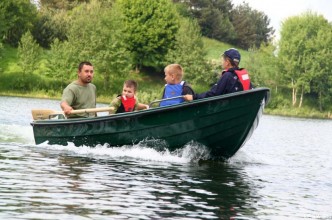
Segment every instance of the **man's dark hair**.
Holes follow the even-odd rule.
[[[124,82],[124,86],[125,85],[128,87],[133,87],[135,92],[137,91],[138,84],[137,83],[135,80],[127,80]]]
[[[84,61],[80,63],[78,67],[79,73],[81,71],[84,65],[93,66],[90,62],[86,61]]]

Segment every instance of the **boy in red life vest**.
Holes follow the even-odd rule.
[[[124,82],[122,93],[123,94],[119,95],[111,102],[110,107],[114,107],[114,110],[109,112],[110,114],[127,112],[131,112],[135,110],[149,109],[149,106],[145,104],[139,103],[137,98],[136,95],[137,88],[138,86],[136,81],[132,80],[128,80]]]
[[[204,93],[192,95],[188,95],[184,96],[185,101],[190,101],[194,99],[200,99],[220,95],[231,93],[235,92],[248,90],[253,88],[247,71],[243,68],[239,68],[239,64],[241,59],[241,55],[237,49],[232,48],[225,51],[222,55],[222,67],[224,70],[220,78],[216,84],[212,86],[210,90]]]
[[[192,88],[184,81],[182,81],[183,74],[183,70],[180,64],[171,64],[167,66],[166,66],[164,70],[165,74],[165,80],[167,84],[165,86],[163,93],[162,99],[172,98],[189,94],[194,96],[194,92]],[[160,106],[167,106],[177,104],[184,102],[184,98],[177,98],[175,99],[165,100],[161,102],[160,101]]]

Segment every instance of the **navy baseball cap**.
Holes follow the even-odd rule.
[[[223,53],[223,55],[228,57],[229,58],[234,62],[237,64],[239,64],[241,59],[241,56],[238,50],[234,48],[231,48],[227,50]]]

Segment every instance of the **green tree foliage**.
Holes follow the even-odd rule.
[[[71,12],[70,21],[70,25],[67,31],[67,36],[68,40],[61,42],[57,40],[51,46],[53,55],[50,61],[50,66],[64,68],[69,68],[60,72],[58,69],[59,74],[63,74],[66,72],[76,73],[78,63],[84,60],[92,61],[96,69],[104,78],[104,87],[105,91],[109,87],[111,75],[115,77],[122,76],[129,72],[130,63],[130,54],[125,48],[124,42],[122,36],[122,25],[120,22],[120,17],[119,10],[115,7],[111,9],[109,3],[101,3],[95,0],[93,0],[88,4],[82,4]],[[68,66],[68,64],[75,64],[75,66]]]
[[[168,51],[174,44],[176,34],[179,26],[178,23],[178,15],[175,6],[168,0],[138,0],[134,1],[128,0],[118,0],[119,4],[122,10],[121,10],[124,16],[124,21],[125,33],[123,36],[130,52],[133,54],[134,63],[137,71],[143,66],[161,68],[162,64],[161,62]]]
[[[24,74],[32,74],[33,72],[36,68],[36,64],[38,63],[40,54],[40,48],[36,41],[33,38],[32,34],[28,31],[22,36],[18,49],[19,63],[22,69]]]
[[[30,2],[30,0],[7,0],[0,2],[0,36],[4,41],[4,42],[16,47],[17,46],[22,35],[27,31],[32,29],[35,18],[37,14],[37,9],[35,5]]]
[[[2,56],[3,44],[0,42],[0,59]]]
[[[173,2],[176,8],[178,13],[179,13],[181,17],[192,18],[194,18],[187,5],[185,4],[180,0],[173,0]]]
[[[58,39],[55,39],[53,43],[51,45],[50,55],[48,57],[48,67],[49,71],[45,72],[45,75],[51,77],[55,79],[60,79],[62,83],[63,82],[73,77],[70,77],[73,72],[77,71],[77,66],[72,66],[74,65],[73,56],[75,56],[73,52],[69,42],[67,41],[62,42]]]
[[[269,28],[270,20],[267,15],[260,11],[254,10],[249,7],[248,3],[245,3],[238,6],[232,10],[231,16],[231,20],[233,24],[236,34],[236,38],[230,42],[244,49],[248,49],[251,47],[259,47],[262,43],[266,43],[270,41],[273,34],[274,34],[274,30],[271,26]]]
[[[37,65],[40,59],[39,57],[41,51],[39,46],[35,40],[34,40],[32,35],[28,30],[22,37],[19,43],[18,50],[17,49],[18,57],[18,64],[23,74],[21,74],[17,77],[15,79],[15,84],[13,87],[13,89],[23,90],[25,92],[35,89],[36,83],[39,83],[34,80],[30,80],[32,79],[36,79],[35,76],[34,72],[37,68]]]
[[[332,27],[325,18],[309,11],[300,16],[291,17],[285,20],[282,26],[281,33],[281,38],[279,44],[279,54],[280,70],[283,74],[282,76],[288,84],[292,91],[292,102],[293,106],[297,105],[301,108],[305,93],[306,94],[314,92],[318,94],[320,108],[323,109],[323,108],[331,94],[328,89],[331,84],[330,80],[332,64],[330,60],[332,48],[332,43],[331,39],[332,33]],[[298,100],[298,95],[300,99]]]
[[[178,0],[173,0],[174,3],[186,5],[190,15],[198,20],[203,36],[204,36],[222,41],[226,43],[230,43],[237,47],[244,49],[248,49],[251,47],[258,47],[263,43],[267,43],[274,34],[274,29],[268,25],[270,25],[270,19],[262,12],[251,9],[247,3],[244,3],[234,8],[230,0],[188,0],[184,1]],[[181,14],[186,15],[181,7]]]
[[[241,61],[241,66],[243,66],[249,71],[251,80],[255,87],[270,87],[275,88],[276,93],[280,84],[277,69],[278,65],[275,53],[277,47],[271,43],[268,44],[263,44],[257,49],[252,47],[249,51],[249,59],[245,63]]]
[[[289,102],[284,98],[283,93],[285,89],[283,85],[282,79],[278,70],[278,60],[276,55],[277,47],[271,42],[269,43],[264,43],[258,48],[252,48],[249,50],[248,59],[241,61],[240,66],[245,67],[248,71],[252,82],[254,87],[270,87],[272,95],[271,93],[272,98],[269,102],[268,107],[272,109],[281,108],[289,106]]]
[[[331,58],[332,56],[332,26],[322,17],[317,17],[317,23],[315,23],[321,27],[317,31],[316,37],[312,37],[307,43],[311,50],[314,55],[309,58],[311,62],[312,66],[308,66],[311,72],[310,76],[313,80],[309,80],[310,84],[310,91],[314,93],[318,98],[318,104],[320,111],[326,110],[329,104],[331,104],[332,92],[332,72],[331,74],[332,62]],[[307,16],[313,16],[308,14]]]
[[[32,30],[32,33],[34,37],[39,44],[41,46],[45,48],[50,48],[50,44],[56,39],[63,41],[67,39],[66,32],[70,24],[68,20],[68,13],[64,10],[57,10],[41,8],[38,13],[34,26]]]
[[[90,1],[88,0],[39,0],[39,4],[41,8],[55,9],[66,10],[70,10],[72,9],[78,5],[82,3],[86,3]]]
[[[3,45],[0,41],[0,60],[3,56]],[[0,72],[3,73],[1,66],[0,67]],[[0,73],[0,75],[1,75],[1,74]]]
[[[182,4],[186,6],[189,13],[191,17],[196,18],[201,28],[202,34],[207,37],[219,40],[225,42],[229,42],[233,40],[235,35],[234,29],[233,25],[230,20],[230,13],[232,9],[232,5],[230,0],[189,0],[187,1],[173,0],[173,2]],[[182,12],[182,14],[186,14]]]
[[[90,0],[39,0],[39,6],[38,15],[36,19],[32,33],[34,37],[41,46],[45,48],[50,48],[50,44],[56,39],[62,41],[67,40],[67,29],[71,24],[69,19],[71,14],[71,12],[74,8],[79,6],[82,4],[90,2]],[[112,0],[103,0],[106,1],[114,1]],[[98,1],[102,2],[101,0]]]
[[[178,63],[182,65],[184,69],[185,75],[185,79],[193,84],[205,82],[204,83],[208,84],[214,81],[213,75],[211,70],[211,66],[205,58],[206,53],[204,52],[203,43],[201,37],[199,25],[196,22],[189,19],[183,18],[180,23],[180,28],[176,36],[176,41],[174,49],[169,50],[165,60],[164,66],[165,66],[171,63]]]
[[[210,7],[198,12],[201,14],[200,23],[202,28],[202,32],[204,36],[222,41],[230,42],[230,41],[234,40],[234,38],[235,34],[233,25],[229,19],[229,17],[222,13],[221,13],[219,9],[214,8]]]

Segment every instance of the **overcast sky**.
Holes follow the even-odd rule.
[[[233,4],[236,5],[240,4],[244,2],[247,2],[251,8],[256,9],[265,13],[270,19],[270,23],[276,31],[276,34],[278,37],[282,21],[291,16],[299,15],[309,10],[323,16],[330,22],[332,22],[332,0],[232,0]]]

